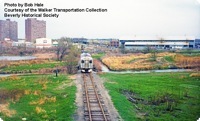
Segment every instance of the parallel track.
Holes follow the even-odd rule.
[[[110,118],[107,110],[104,104],[104,102],[101,95],[98,93],[97,86],[96,86],[93,78],[92,73],[82,73],[82,76],[84,84],[83,89],[84,87],[83,97],[85,108],[84,112],[84,116],[86,121],[110,121]]]

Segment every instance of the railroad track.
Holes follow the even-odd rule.
[[[92,73],[82,73],[83,85],[83,93],[84,109],[84,115],[85,121],[110,121],[110,118],[107,110],[104,104],[103,98],[102,97],[98,90],[97,85],[96,86],[93,78]]]

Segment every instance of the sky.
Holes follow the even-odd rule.
[[[45,17],[36,19],[41,20],[45,20],[47,28],[47,37],[49,38],[56,39],[64,36],[67,37],[74,37],[97,38],[118,38],[126,36],[186,36],[195,36],[196,38],[200,38],[200,0],[27,0],[7,0],[0,0],[0,20],[4,20],[8,18],[4,17],[4,3],[43,3],[45,8],[60,8],[64,9],[77,8],[103,8],[109,10],[106,12],[99,13],[91,12],[93,13],[86,12],[80,13],[60,13],[58,18],[47,18]],[[10,18],[10,19],[18,22],[18,30],[19,38],[25,38],[25,18]]]

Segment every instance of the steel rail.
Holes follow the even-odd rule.
[[[87,106],[89,118],[89,121],[92,121],[92,117],[90,105],[89,101],[88,90],[86,81],[85,76],[85,74],[83,74],[84,85],[85,89],[85,94],[87,102],[86,100],[87,104]]]
[[[92,83],[92,85],[94,89],[95,95],[97,99],[99,107],[100,107],[102,113],[105,120],[106,121],[107,121],[106,115],[103,109],[102,105],[100,101],[100,99],[98,95],[97,91],[94,85],[95,85],[94,82],[93,78],[90,72],[89,75],[89,76]]]

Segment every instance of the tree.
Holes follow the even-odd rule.
[[[151,55],[152,61],[156,61],[157,55],[156,54],[156,50],[154,49],[151,50]]]
[[[78,58],[80,54],[80,50],[74,46],[72,46],[71,45],[70,50],[66,58],[66,62],[67,72],[70,74],[72,74],[76,72],[76,67],[78,64],[78,62],[79,58]]]
[[[58,47],[57,45],[56,50],[57,60],[62,61],[65,55],[66,55],[68,50],[71,45],[71,42],[70,38],[64,37],[63,37],[59,39],[58,42]]]

